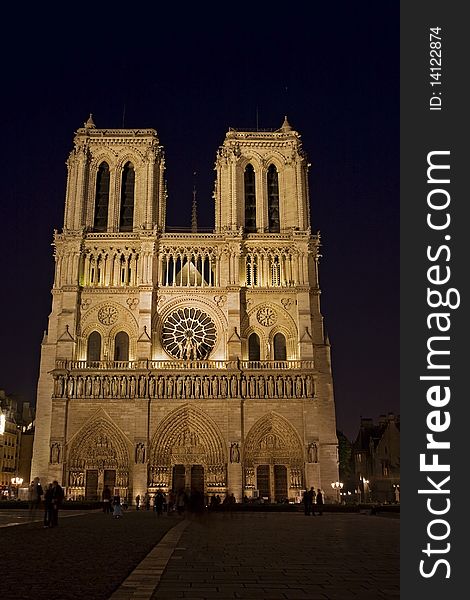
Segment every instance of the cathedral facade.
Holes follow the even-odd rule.
[[[36,410],[36,427],[31,475],[47,482],[57,478],[70,498],[99,499],[105,484],[130,500],[140,493],[194,488],[208,495],[234,493],[236,499],[259,497],[271,502],[299,499],[303,488],[323,488],[327,501],[338,498],[330,485],[338,479],[338,448],[329,343],[324,333],[318,276],[320,237],[311,233],[307,174],[308,165],[299,134],[286,121],[275,131],[229,130],[216,155],[215,226],[211,233],[170,233],[165,226],[166,198],[164,150],[154,129],[98,129],[91,118],[75,134],[74,147],[67,161],[68,172],[63,231],[54,233],[55,274],[48,328],[43,338]]]

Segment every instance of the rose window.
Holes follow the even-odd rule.
[[[107,325],[111,325],[115,323],[118,317],[118,311],[115,307],[111,306],[103,306],[98,312],[98,320],[103,324]]]
[[[266,306],[267,307],[260,308],[257,313],[257,319],[260,324],[267,327],[273,325],[276,321],[277,317],[276,313],[273,308]]]
[[[172,356],[178,359],[206,359],[214,347],[216,340],[216,327],[210,316],[200,309],[196,308],[181,308],[170,314],[164,322],[162,334],[162,344],[166,351]]]

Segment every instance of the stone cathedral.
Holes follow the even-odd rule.
[[[98,129],[91,118],[77,131],[67,165],[68,172],[63,231],[54,233],[55,276],[52,291],[52,309],[42,343],[34,448],[31,476],[40,476],[44,484],[56,478],[64,487],[68,498],[98,499],[105,485],[130,501],[138,494],[198,489],[208,496],[233,493],[237,500],[260,497],[270,502],[298,500],[304,488],[323,488],[327,502],[337,498],[330,484],[338,479],[338,448],[329,343],[323,328],[318,275],[320,236],[311,234],[306,158],[299,135],[286,120],[279,129],[271,131],[229,129],[215,159],[215,225],[211,233],[198,232],[195,227],[180,233],[170,232],[165,223],[167,197],[164,150],[154,129]]]

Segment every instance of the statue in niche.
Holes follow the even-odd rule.
[[[133,376],[131,376],[130,380],[130,384],[129,388],[130,388],[129,394],[130,398],[131,398],[135,397],[136,387],[135,377]]]
[[[60,445],[57,441],[51,445],[50,460],[51,464],[58,464],[60,461]]]
[[[276,384],[277,391],[277,395],[280,399],[281,398],[284,396],[284,382],[282,376],[278,376]]]
[[[164,377],[162,376],[161,375],[158,379],[158,396],[159,398],[163,398],[164,396]]]
[[[150,376],[149,381],[149,395],[150,397],[154,397],[155,395],[155,380],[154,376]]]
[[[240,461],[240,456],[239,443],[237,442],[233,442],[231,443],[230,452],[230,462],[233,463],[239,463]]]
[[[86,381],[86,395],[89,399],[92,395],[92,378],[89,376],[87,376]]]
[[[127,380],[126,376],[122,376],[121,379],[120,387],[120,391],[121,397],[126,397],[127,393]]]
[[[208,377],[206,376],[204,376],[203,381],[203,396],[204,398],[208,398],[210,393],[210,382]]]
[[[258,390],[259,396],[260,398],[264,398],[265,394],[265,383],[264,376],[260,376],[258,380]]]
[[[311,376],[307,376],[306,379],[306,394],[309,398],[313,397],[313,387],[312,378]]]
[[[113,376],[112,381],[112,395],[115,399],[117,397],[118,393],[118,384],[117,377],[115,376]]]
[[[217,376],[213,376],[212,381],[212,395],[214,398],[218,398],[218,378]]]
[[[68,396],[69,398],[73,398],[74,392],[74,379],[73,377],[69,377],[68,382]]]
[[[237,379],[235,375],[233,375],[231,379],[230,385],[231,389],[231,394],[232,398],[236,398],[237,396],[237,389],[238,387],[237,382],[238,384]]]
[[[139,396],[142,397],[140,398],[145,397],[146,387],[146,379],[144,375],[141,375],[139,381]]]
[[[255,376],[250,376],[249,383],[249,397],[251,398],[255,398],[256,396],[256,388],[255,390],[256,381]]]
[[[317,463],[318,461],[318,448],[316,443],[314,442],[313,442],[309,444],[308,449],[308,461],[311,463]]]
[[[297,398],[301,398],[302,396],[302,389],[303,387],[302,382],[302,378],[299,376],[297,376],[296,381],[296,396]]]
[[[109,381],[109,377],[107,376],[104,377],[103,386],[103,397],[109,397],[109,392],[110,388]]]
[[[176,392],[177,398],[181,398],[182,397],[183,385],[183,380],[181,376],[179,376],[177,377],[176,386]]]
[[[228,389],[227,388],[227,380],[225,376],[222,376],[220,382],[220,395],[222,398],[226,398]]]
[[[267,382],[268,393],[268,397],[271,398],[275,397],[274,396],[274,382],[272,376],[270,375]]]
[[[98,398],[100,395],[100,380],[98,376],[95,376],[93,384],[93,396],[94,398]]]
[[[171,376],[169,376],[167,382],[167,396],[168,398],[172,398],[173,396],[173,390],[174,384],[173,377]]]
[[[77,380],[77,397],[82,397],[83,395],[83,380],[82,376],[79,376]]]
[[[199,399],[200,395],[200,386],[201,388],[200,381],[200,377],[198,376],[195,377],[194,386],[194,397],[198,399]]]
[[[285,383],[286,391],[286,397],[290,398],[291,396],[292,398],[292,380],[290,376],[289,375],[286,379]]]
[[[136,464],[144,464],[145,460],[145,444],[142,442],[136,444],[136,453],[135,460]]]
[[[242,375],[240,383],[241,391],[241,397],[245,398],[247,394],[247,384],[246,379],[244,375]]]
[[[191,381],[190,376],[186,376],[184,384],[185,392],[185,396],[186,398],[190,398],[191,396],[191,387],[192,382]]]

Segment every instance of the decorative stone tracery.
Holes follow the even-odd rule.
[[[188,404],[171,412],[158,428],[152,439],[150,450],[149,485],[165,487],[170,486],[171,466],[177,464],[202,464],[205,468],[206,487],[210,488],[225,485],[226,481],[226,469],[227,459],[225,446],[222,435],[214,421],[205,413]]]

